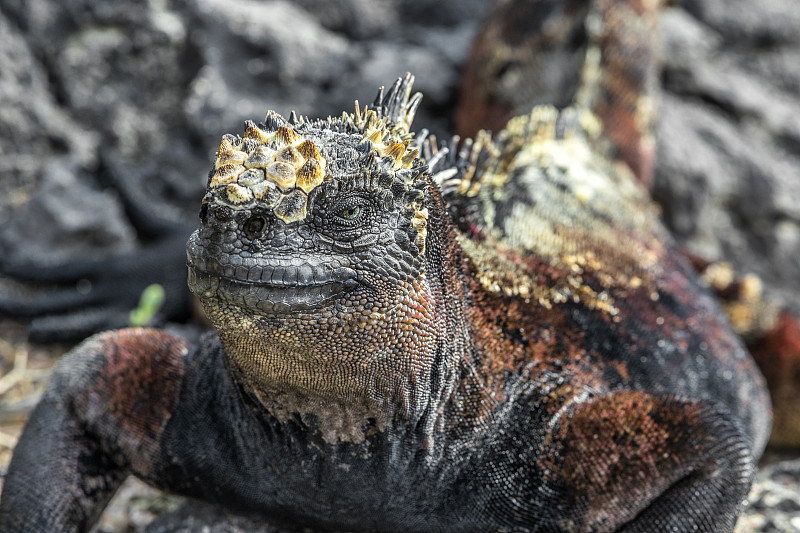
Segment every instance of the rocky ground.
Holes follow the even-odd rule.
[[[800,168],[800,68],[800,7],[791,1],[773,0],[758,2],[743,0],[726,1],[706,0],[668,9],[662,21],[664,73],[658,141],[658,160],[653,198],[663,207],[664,219],[676,237],[692,250],[709,259],[729,261],[741,272],[754,272],[765,281],[766,290],[784,301],[796,312],[800,311]]]
[[[319,117],[352,109],[353,100],[372,101],[376,88],[411,70],[425,96],[416,124],[444,137],[450,130],[458,96],[459,74],[488,3],[480,0],[397,0],[197,1],[1,0],[0,9],[0,255],[16,264],[67,265],[77,261],[153,251],[158,241],[132,212],[126,196],[140,197],[180,232],[193,225],[209,167],[221,133],[239,130],[244,119],[262,117],[267,108]],[[712,261],[729,261],[739,273],[754,272],[761,278],[767,296],[800,314],[800,47],[800,9],[793,0],[699,0],[672,3],[665,13],[662,26],[664,68],[654,194],[675,237],[691,251]],[[0,322],[0,348],[5,376],[0,381],[0,462],[7,461],[21,422],[50,363],[68,345],[27,343],[27,330],[15,321]],[[789,457],[775,455],[760,476],[749,515],[742,519],[739,531],[800,531],[800,466]],[[107,515],[103,531],[141,531],[146,518],[175,507],[175,502],[132,486],[115,513]],[[48,293],[0,276],[0,296],[47,302]],[[175,511],[169,517],[192,531],[192,515]],[[107,315],[105,308],[94,315],[90,303],[80,317]],[[188,314],[185,310],[160,317],[165,321]],[[78,295],[93,289],[79,283],[73,289]],[[175,245],[179,273],[183,251]],[[124,311],[137,303],[124,301]]]

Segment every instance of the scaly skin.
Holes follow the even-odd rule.
[[[155,330],[126,330],[94,336],[65,357],[23,435],[11,463],[0,508],[2,531],[85,531],[126,473],[163,489],[221,504],[232,511],[258,515],[279,526],[325,531],[580,531],[585,532],[732,531],[769,431],[769,403],[760,374],[713,300],[675,250],[646,196],[595,115],[597,79],[588,65],[583,96],[563,112],[544,106],[513,120],[493,141],[484,133],[458,151],[409,133],[418,96],[411,97],[411,76],[403,77],[371,106],[325,121],[281,117],[271,111],[263,124],[248,123],[242,136],[227,135],[220,145],[201,213],[202,224],[187,243],[190,286],[217,329],[196,346]],[[601,54],[609,41],[597,39]]]

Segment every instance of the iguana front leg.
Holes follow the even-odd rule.
[[[622,391],[592,399],[576,407],[568,422],[561,428],[555,441],[564,444],[557,453],[563,460],[561,474],[571,493],[581,495],[576,500],[576,510],[563,526],[566,531],[613,531],[621,533],[644,533],[659,531],[714,533],[732,530],[744,503],[754,472],[750,443],[725,411],[710,403],[636,391]]]
[[[54,532],[77,532],[87,530],[98,517],[105,504],[128,474],[133,473],[145,479],[156,465],[163,463],[159,450],[159,439],[177,404],[189,346],[183,339],[156,330],[128,329],[94,336],[82,343],[59,362],[43,398],[34,411],[17,446],[7,475],[0,505],[0,530],[7,533]]]

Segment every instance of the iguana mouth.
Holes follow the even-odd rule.
[[[310,279],[302,277],[310,270],[306,266],[294,267],[261,267],[262,273],[269,281],[241,279],[207,271],[190,263],[189,285],[191,290],[202,297],[214,295],[235,305],[257,309],[269,313],[282,313],[299,311],[322,307],[359,286],[354,270],[343,268],[332,270],[314,268],[310,271],[315,275]]]
[[[323,262],[313,259],[302,260],[295,258],[290,260],[275,258],[273,264],[262,264],[270,259],[259,258],[259,264],[234,264],[230,262],[223,264],[214,259],[209,260],[188,254],[189,286],[192,291],[202,297],[216,296],[232,304],[260,310],[267,313],[288,313],[322,307],[360,286],[355,270],[330,262]]]
[[[264,283],[243,282],[227,278],[221,278],[218,288],[218,294],[224,299],[236,304],[254,307],[263,311],[274,313],[308,310],[324,306],[359,285],[354,279],[349,279],[343,282],[332,281],[327,283],[302,285],[279,285]]]

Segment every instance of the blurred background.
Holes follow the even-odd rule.
[[[410,70],[424,96],[415,124],[445,138],[454,132],[473,134],[483,114],[459,103],[472,44],[495,5],[487,0],[207,0],[189,1],[153,0],[0,0],[0,366],[0,464],[6,464],[25,415],[36,400],[55,357],[92,332],[133,323],[166,326],[192,338],[202,330],[185,285],[184,242],[195,225],[208,173],[222,133],[241,133],[244,119],[262,120],[267,109],[316,117],[335,115],[372,101],[377,88]],[[697,0],[667,3],[661,25],[662,68],[656,167],[651,190],[668,227],[726,306],[736,326],[756,355],[763,351],[782,435],[774,442],[784,448],[800,445],[800,330],[797,319],[800,314],[800,5],[794,0]],[[506,59],[477,82],[487,108],[507,102],[509,107],[559,99],[538,86],[522,40],[501,46]],[[781,460],[765,478],[791,480],[765,488],[756,498],[748,531],[800,531],[800,464]],[[141,531],[134,509],[126,503],[104,530]],[[783,516],[768,518],[757,513],[765,493],[786,502]],[[174,504],[152,497],[141,515],[157,514]],[[581,58],[580,41],[563,53],[565,69]],[[505,1],[505,14],[511,13],[531,2]],[[152,302],[141,304],[142,292],[155,283],[162,289],[148,292]]]

